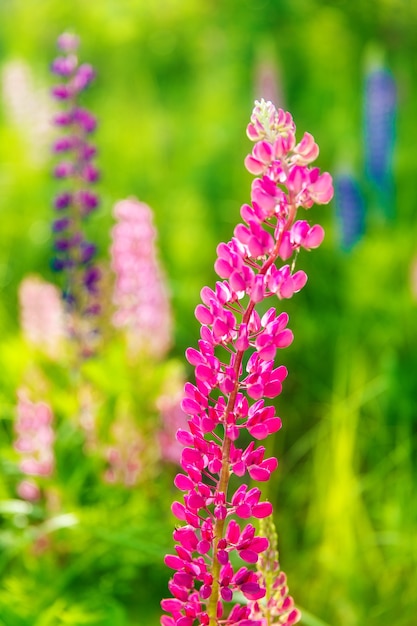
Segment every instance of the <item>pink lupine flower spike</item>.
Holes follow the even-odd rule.
[[[120,328],[125,332],[130,355],[145,355],[160,359],[166,355],[171,346],[172,334],[172,318],[166,279],[159,260],[156,247],[156,230],[153,223],[153,213],[149,206],[133,197],[118,201],[113,209],[116,222],[112,230],[112,243],[111,248],[112,268],[116,277],[113,294],[115,309],[112,321],[115,327]]]
[[[53,447],[55,436],[52,424],[53,416],[50,406],[44,402],[32,402],[25,390],[21,389],[18,392],[18,400],[15,425],[16,438],[13,446],[20,456],[19,468],[28,478],[21,481],[17,489],[19,496],[27,500],[36,500],[40,498],[40,488],[36,481],[37,477],[49,477],[53,474],[55,463],[55,458]]]
[[[308,209],[315,203],[327,203],[333,195],[332,178],[310,165],[319,152],[312,136],[306,133],[297,145],[295,137],[295,126],[291,115],[263,100],[256,103],[247,132],[255,146],[245,162],[247,169],[257,176],[252,184],[251,203],[240,208],[243,222],[236,227],[231,241],[218,245],[215,269],[220,279],[213,289],[204,286],[195,314],[201,326],[198,348],[189,348],[186,353],[187,360],[194,366],[196,383],[186,382],[182,407],[189,417],[187,430],[178,430],[177,439],[183,446],[181,461],[183,471],[175,477],[175,486],[184,493],[183,502],[175,501],[171,510],[183,525],[174,531],[175,553],[167,556],[164,562],[175,572],[169,583],[172,598],[163,600],[161,606],[167,614],[160,619],[163,626],[225,625],[263,626],[264,622],[256,617],[248,604],[240,605],[234,602],[234,592],[240,592],[250,604],[261,599],[267,594],[262,578],[252,567],[268,547],[268,539],[258,535],[249,520],[265,518],[272,513],[272,505],[262,499],[259,487],[247,488],[247,478],[261,482],[267,482],[279,463],[275,457],[265,458],[265,447],[257,444],[281,428],[281,420],[266,400],[280,395],[287,368],[274,362],[277,351],[290,345],[293,339],[286,312],[277,313],[273,304],[275,295],[279,300],[291,297],[305,285],[308,276],[285,262],[301,248],[310,249],[319,247],[325,233],[319,225],[312,226],[305,220],[296,220],[298,208]],[[261,317],[256,306],[267,298],[272,298],[271,306]],[[242,479],[242,484],[231,491],[229,483],[232,474]],[[224,604],[234,603],[228,615]]]

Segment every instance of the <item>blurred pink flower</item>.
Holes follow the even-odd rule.
[[[106,459],[108,463],[108,467],[105,473],[105,478],[106,482],[123,484],[130,487],[135,486],[141,467],[139,456],[141,447],[139,439],[136,441],[126,441],[123,447],[109,447],[107,450]]]
[[[53,108],[49,100],[47,91],[42,89],[37,86],[30,66],[25,61],[14,59],[4,63],[1,78],[4,107],[8,120],[21,131],[29,145],[29,154],[33,161],[41,162],[48,157],[49,150],[48,146],[52,131],[50,120],[53,113]]]
[[[19,483],[17,488],[17,492],[20,498],[30,501],[35,501],[39,500],[41,495],[40,490],[37,484],[32,481],[24,480]]]
[[[255,67],[255,79],[254,83],[255,91],[255,97],[258,101],[262,98],[267,101],[274,102],[276,105],[283,106],[284,100],[281,73],[279,65],[275,59],[275,56],[271,54],[269,50],[261,50],[261,55]]]
[[[118,202],[113,209],[117,222],[112,231],[112,243],[111,247],[112,267],[116,276],[113,299],[116,309],[113,318],[114,325],[125,331],[130,353],[134,355],[143,352],[161,359],[170,348],[172,337],[172,318],[166,283],[157,255],[155,247],[156,233],[151,209],[145,204],[132,197]]]
[[[50,477],[54,470],[55,461],[53,447],[55,437],[52,425],[53,416],[50,406],[44,402],[35,403],[30,400],[26,392],[20,388],[18,395],[17,411],[15,425],[16,439],[14,443],[14,447],[21,457],[19,468],[25,475]],[[19,495],[26,499],[33,500],[38,498],[37,485],[32,481],[23,481],[18,488]]]
[[[143,455],[146,445],[141,435],[130,421],[126,418],[122,418],[113,425],[113,441],[112,445],[108,446],[105,451],[105,456],[108,466],[105,472],[104,478],[106,482],[114,484],[123,484],[128,487],[132,487],[136,485],[144,468]]]
[[[47,282],[36,276],[28,276],[21,283],[19,288],[20,318],[21,327],[26,340],[40,349],[53,358],[58,357],[62,346],[62,341],[66,333],[64,308],[59,289],[54,285]]]
[[[176,436],[177,431],[181,428],[185,428],[187,423],[187,416],[180,405],[183,398],[183,392],[181,387],[177,392],[164,394],[157,400],[157,407],[160,411],[161,419],[161,429],[159,430],[158,437],[161,458],[166,461],[174,463],[179,465],[180,463],[183,446],[177,441]]]

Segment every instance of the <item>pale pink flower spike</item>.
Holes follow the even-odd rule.
[[[16,420],[15,425],[16,439],[14,443],[14,447],[21,457],[19,467],[22,473],[32,477],[50,477],[53,473],[55,465],[55,457],[53,447],[55,436],[52,424],[53,416],[51,409],[46,402],[32,402],[24,390],[19,390]],[[37,500],[40,496],[40,490],[35,480],[24,479],[19,485],[17,490],[21,497],[28,500]]]
[[[156,233],[153,223],[152,210],[146,205],[132,197],[118,202],[114,208],[114,214],[117,221],[112,230],[112,243],[111,247],[112,267],[116,277],[113,298],[115,309],[113,324],[125,332],[130,355],[145,354],[161,359],[170,348],[172,340],[172,318],[166,282],[156,251],[155,243]]]
[[[20,322],[23,333],[28,342],[52,358],[58,358],[63,346],[63,341],[67,334],[65,314],[60,291],[56,286],[43,280],[36,276],[27,276],[21,283],[19,288]]]

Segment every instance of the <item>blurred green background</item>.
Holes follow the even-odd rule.
[[[214,282],[215,245],[231,236],[242,203],[249,201],[251,179],[242,162],[251,147],[245,132],[255,98],[263,97],[260,75],[273,76],[279,105],[291,111],[300,134],[311,131],[320,147],[319,166],[335,175],[344,168],[356,174],[365,199],[366,226],[364,235],[350,251],[342,250],[335,206],[313,208],[308,218],[325,226],[327,236],[320,250],[300,255],[298,266],[309,273],[308,287],[283,307],[289,312],[295,343],[280,356],[290,373],[278,405],[284,426],[271,445],[281,463],[267,494],[275,505],[282,568],[287,572],[291,593],[304,612],[304,626],[414,626],[417,618],[417,496],[416,492],[417,286],[412,281],[412,264],[417,252],[416,196],[417,94],[417,3],[407,0],[165,0],[0,0],[0,66],[4,84],[0,112],[0,306],[2,382],[2,419],[9,419],[14,379],[7,369],[24,357],[11,349],[18,330],[17,286],[26,274],[35,272],[55,281],[49,270],[51,203],[57,184],[51,179],[49,69],[58,33],[72,28],[81,38],[80,58],[95,65],[99,77],[86,97],[87,106],[100,118],[96,139],[99,149],[101,208],[89,226],[106,260],[114,201],[134,194],[155,211],[161,257],[169,280],[175,318],[175,345],[171,356],[181,358],[186,347],[197,342],[198,326],[192,314],[202,286]],[[3,552],[0,585],[0,624],[5,626],[70,624],[155,625],[159,622],[159,602],[170,574],[162,564],[164,549],[170,549],[172,525],[169,508],[173,494],[170,475],[150,497],[156,520],[166,515],[166,525],[158,535],[151,517],[133,501],[122,511],[117,499],[107,502],[108,518],[91,515],[89,528],[102,525],[93,542],[88,534],[67,541],[79,541],[71,561],[23,557],[7,533],[2,535]],[[364,172],[364,86],[367,67],[378,58],[395,78],[397,89],[396,143],[393,158],[394,190],[389,197],[378,194]],[[4,74],[17,62],[25,64],[27,81],[16,82],[11,94],[5,89]],[[130,541],[129,529],[141,522],[141,541]],[[119,510],[116,530],[112,510]],[[385,217],[387,202],[393,215]]]

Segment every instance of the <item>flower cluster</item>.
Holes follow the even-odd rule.
[[[84,232],[84,220],[99,206],[98,196],[91,190],[91,186],[99,179],[99,173],[93,162],[96,152],[95,146],[90,143],[90,136],[96,128],[96,119],[88,110],[80,106],[79,102],[81,93],[89,86],[95,76],[94,70],[90,64],[79,64],[76,54],[79,43],[78,38],[66,32],[58,38],[58,47],[62,54],[53,61],[51,71],[62,80],[52,90],[53,97],[62,105],[62,109],[54,116],[54,124],[64,133],[54,142],[54,151],[61,159],[54,169],[55,178],[65,181],[66,185],[63,191],[56,196],[54,203],[56,217],[53,223],[55,255],[52,263],[54,270],[63,272],[65,277],[64,295],[70,311],[79,316],[82,321],[99,313],[98,294],[98,284],[100,277],[100,271],[93,261],[96,254],[96,246],[87,239]],[[72,332],[83,343],[88,344],[85,329],[80,327],[81,321],[74,321]],[[89,353],[88,345],[84,345],[84,352]]]
[[[116,278],[113,299],[116,309],[113,318],[114,325],[125,331],[130,355],[146,353],[157,358],[163,357],[170,347],[172,338],[172,319],[166,283],[156,254],[155,243],[156,233],[153,223],[151,208],[132,197],[118,202],[113,209],[117,222],[112,230],[112,242],[111,249],[112,267]]]
[[[36,276],[28,276],[21,283],[19,288],[20,320],[23,333],[28,342],[40,349],[53,359],[59,355],[62,341],[66,334],[65,317],[61,296],[57,287]]]
[[[251,203],[240,208],[243,222],[237,225],[232,240],[218,245],[215,269],[220,279],[213,289],[204,286],[195,314],[202,327],[197,348],[188,348],[186,358],[195,368],[196,384],[186,383],[182,407],[189,417],[187,429],[179,429],[177,437],[184,447],[181,457],[182,472],[175,477],[175,486],[184,493],[183,502],[175,501],[172,507],[173,514],[183,523],[174,531],[175,553],[165,557],[165,564],[176,571],[168,585],[173,597],[162,601],[161,605],[166,614],[160,619],[163,626],[223,625],[262,626],[262,620],[252,617],[249,604],[235,604],[227,616],[224,607],[238,591],[250,602],[258,601],[267,594],[261,579],[251,567],[268,547],[268,539],[257,534],[251,518],[261,519],[272,514],[272,504],[261,500],[261,490],[256,486],[247,488],[246,475],[256,481],[268,481],[278,462],[275,457],[266,457],[266,447],[257,444],[281,428],[281,420],[265,399],[280,395],[287,372],[285,366],[274,363],[277,350],[289,346],[293,339],[286,313],[278,313],[273,305],[261,316],[257,305],[268,298],[289,298],[306,284],[307,275],[286,262],[302,248],[311,249],[319,246],[324,236],[323,227],[296,219],[298,207],[308,209],[315,203],[328,203],[333,195],[331,176],[310,165],[318,155],[318,147],[311,135],[306,133],[298,144],[295,138],[295,126],[291,115],[263,100],[256,104],[246,133],[255,144],[252,152],[245,160],[246,168],[256,177],[252,184]],[[232,475],[244,479],[238,487],[228,484]]]
[[[21,456],[21,460],[19,465],[21,472],[29,476],[48,477],[52,475],[54,468],[55,460],[53,448],[54,432],[52,425],[53,416],[49,405],[43,402],[33,403],[21,389],[18,393],[18,400],[15,430],[17,436],[14,446]],[[23,499],[36,500],[40,497],[40,491],[37,483],[32,480],[23,480],[18,487],[18,493]]]

